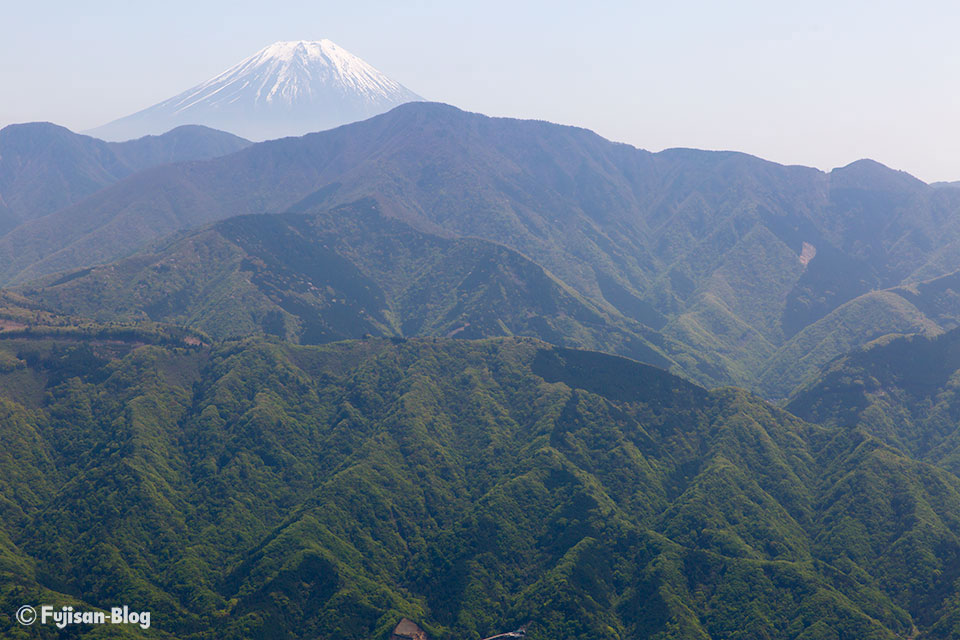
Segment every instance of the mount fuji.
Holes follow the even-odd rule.
[[[372,117],[403,103],[423,100],[419,96],[354,55],[329,40],[276,42],[218,75],[165,101],[87,132],[91,135],[107,140],[121,140],[162,133],[183,124],[199,124],[230,132],[252,140],[259,140],[301,135]]]

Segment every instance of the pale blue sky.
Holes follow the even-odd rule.
[[[181,0],[153,3],[123,1],[1,0],[0,5],[0,124],[47,119],[81,131],[153,104],[202,81],[276,40],[329,38],[423,96],[487,114],[537,118],[588,127],[609,138],[652,150],[678,146],[745,151],[777,162],[833,168],[867,156],[927,180],[960,180],[960,6],[953,2],[772,2],[768,1],[580,2],[555,1],[415,2],[365,0],[272,2]]]

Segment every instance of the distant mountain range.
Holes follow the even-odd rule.
[[[108,140],[122,140],[160,133],[183,124],[200,124],[232,132],[253,140],[258,140],[301,135],[368,118],[407,102],[418,101],[422,98],[330,40],[275,42],[216,76],[169,99],[138,112],[91,130],[89,134]]]
[[[250,145],[248,141],[231,134],[199,126],[182,126],[158,136],[148,136],[122,143],[109,143],[48,123],[30,123],[7,126],[0,131],[0,234],[24,222],[38,218],[74,203],[95,192],[141,170],[169,163],[208,159],[236,151]]]
[[[586,130],[540,122],[490,118],[438,104],[412,103],[366,121],[309,136],[266,142],[207,162],[170,165],[140,172],[68,208],[24,224],[0,238],[0,277],[9,284],[114,260],[169,233],[241,214],[321,213],[371,197],[383,214],[431,236],[481,239],[507,247],[530,260],[608,320],[603,322],[657,347],[654,362],[707,385],[735,384],[754,388],[772,398],[784,398],[829,359],[887,333],[938,332],[954,327],[960,312],[955,297],[929,299],[905,286],[947,277],[960,267],[960,189],[935,188],[869,160],[827,173],[801,167],[786,167],[738,153],[671,150],[655,154],[608,141]],[[638,357],[631,340],[597,341],[591,339],[573,343]],[[403,334],[413,325],[389,324],[391,334]],[[46,292],[42,295],[68,304],[62,295]],[[78,274],[70,288],[85,287]],[[521,331],[549,340],[547,333]]]

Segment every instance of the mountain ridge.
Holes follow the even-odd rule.
[[[0,233],[63,208],[142,170],[170,163],[213,158],[245,148],[250,142],[231,134],[200,126],[185,126],[170,130],[158,136],[150,136],[121,143],[112,143],[74,132],[53,123],[22,123],[0,128]]]
[[[960,191],[933,187],[869,160],[825,173],[812,168],[783,166],[744,154],[677,149],[653,153],[609,141],[585,129],[467,113],[446,104],[409,103],[370,120],[296,138],[269,141],[216,160],[143,171],[73,207],[16,229],[0,241],[0,277],[8,283],[110,261],[171,232],[240,214],[321,212],[372,197],[383,212],[427,233],[445,237],[475,237],[501,244],[533,260],[597,307],[647,325],[711,366],[713,373],[687,371],[705,385],[733,384],[755,388],[769,366],[782,370],[783,356],[806,327],[840,318],[847,336],[877,337],[863,316],[830,314],[861,295],[953,274],[960,262]],[[875,296],[871,303],[893,302],[896,308],[875,308],[886,332],[900,331],[917,317],[898,298]],[[824,343],[801,376],[811,373],[851,342]],[[763,388],[770,398],[785,398],[798,380],[777,373],[777,386]]]
[[[216,339],[263,333],[297,343],[316,344],[366,335],[404,337],[429,336],[471,339],[504,335],[532,335],[558,344],[618,352],[666,368],[678,368],[668,353],[679,352],[692,359],[679,345],[666,345],[654,331],[591,303],[532,261],[505,246],[476,238],[445,238],[417,230],[396,219],[385,217],[372,199],[319,214],[264,214],[233,217],[196,231],[181,232],[157,244],[156,248],[108,265],[44,278],[20,290],[30,298],[51,308],[104,321],[153,320],[193,327]]]

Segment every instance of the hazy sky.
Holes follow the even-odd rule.
[[[588,127],[609,138],[654,151],[677,146],[745,151],[778,162],[830,169],[866,156],[928,180],[960,180],[960,5],[954,2],[735,1],[616,2],[488,0],[482,2],[324,1],[168,0],[164,2],[0,0],[0,124],[49,119],[79,132],[148,106],[209,78],[273,41],[329,38],[426,98],[489,114],[536,118]]]

